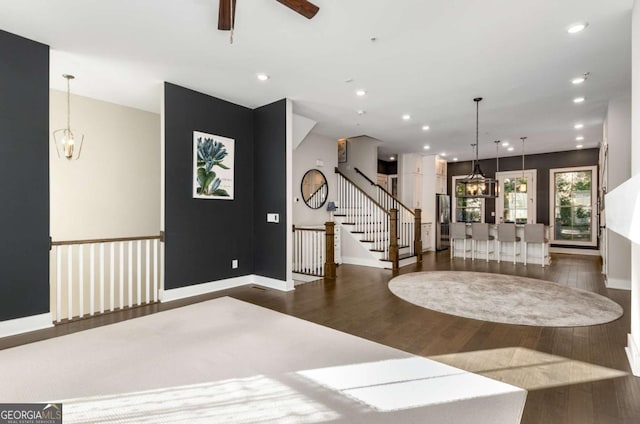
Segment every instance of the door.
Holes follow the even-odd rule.
[[[500,172],[496,173],[496,179],[498,180],[499,192],[496,205],[496,222],[523,224],[530,223],[536,223],[536,179],[537,175],[536,170],[526,170],[524,171],[518,171]]]

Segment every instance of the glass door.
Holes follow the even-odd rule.
[[[525,170],[524,173],[521,171],[497,172],[496,176],[499,188],[499,195],[496,201],[496,222],[523,224],[536,222],[536,170]]]

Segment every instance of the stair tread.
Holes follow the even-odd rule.
[[[408,259],[409,258],[415,257],[418,255],[412,254],[402,254],[404,255],[399,255],[398,260]],[[389,259],[380,259],[381,261],[386,262],[391,262],[391,260]]]

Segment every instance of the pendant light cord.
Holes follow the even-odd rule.
[[[522,178],[524,179],[525,160],[525,139],[526,141],[527,137],[521,137],[522,143]]]
[[[476,162],[478,162],[479,158],[479,108],[479,104],[480,100],[476,101]]]
[[[71,132],[70,127],[70,78],[66,78],[67,80],[67,130],[69,134]]]

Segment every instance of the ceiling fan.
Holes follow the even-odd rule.
[[[218,29],[225,31],[232,30],[235,23],[236,0],[219,0],[219,6]],[[306,0],[275,0],[288,7],[294,11],[309,19],[313,18],[319,10],[319,7]]]

